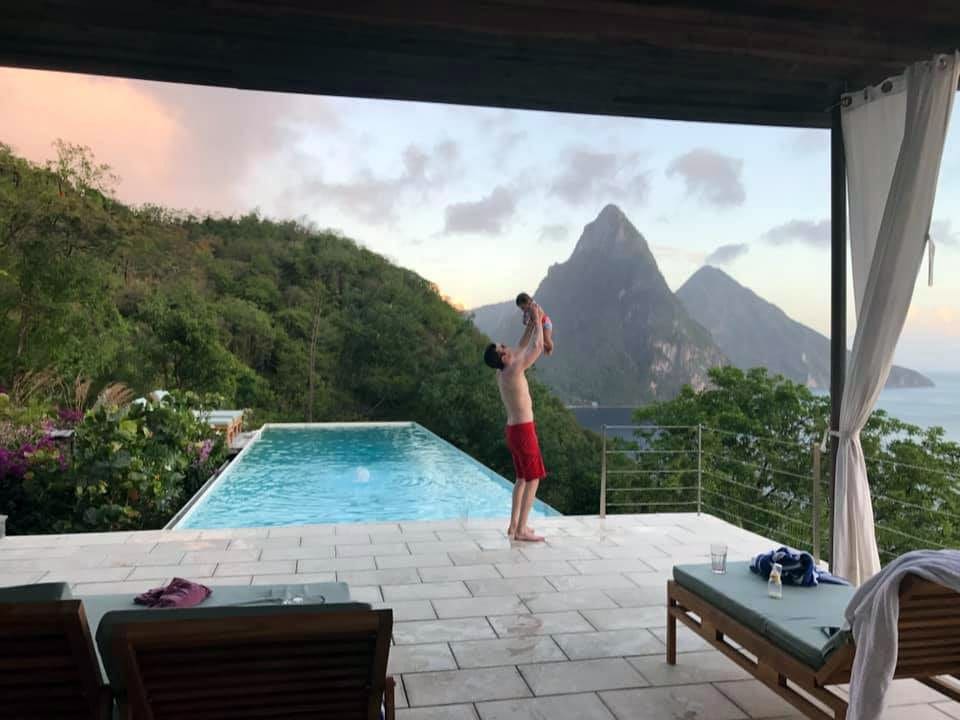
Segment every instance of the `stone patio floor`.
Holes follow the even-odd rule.
[[[212,586],[341,580],[349,584],[353,599],[393,608],[395,622],[389,669],[398,679],[398,717],[402,720],[519,720],[523,719],[714,720],[800,718],[787,704],[694,635],[681,628],[678,666],[665,665],[665,582],[674,563],[707,561],[710,542],[727,542],[732,561],[769,549],[778,544],[707,515],[665,514],[540,519],[536,528],[548,537],[546,544],[512,544],[505,539],[503,520],[380,523],[204,531],[161,531],[9,537],[0,540],[0,586],[59,580],[71,582],[75,594],[137,593],[180,575]],[[884,720],[960,720],[960,705],[913,681],[897,681],[889,696]]]

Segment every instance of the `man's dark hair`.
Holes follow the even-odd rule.
[[[487,347],[484,354],[484,361],[486,365],[494,369],[503,370],[505,366],[495,344],[491,343]]]
[[[525,292],[521,292],[516,299],[516,306],[521,307],[531,302],[532,300],[531,296]]]

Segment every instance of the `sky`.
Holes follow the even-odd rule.
[[[37,163],[50,157],[55,138],[86,145],[121,178],[115,192],[121,201],[227,215],[257,211],[266,217],[302,219],[339,232],[433,281],[454,303],[469,308],[534,291],[550,265],[567,260],[584,228],[608,202],[617,204],[646,238],[671,289],[676,289],[705,262],[716,265],[799,321],[829,335],[829,133],[825,131],[693,123],[256,92],[15,69],[0,68],[0,141]],[[932,229],[937,245],[934,286],[927,286],[925,260],[895,361],[924,371],[960,369],[960,123],[955,114],[943,160]],[[849,328],[851,341],[855,325],[851,287]]]

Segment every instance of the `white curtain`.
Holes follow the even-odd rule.
[[[848,176],[851,251],[857,321],[856,333],[841,405],[835,496],[835,551],[831,571],[857,585],[880,570],[869,485],[859,436],[890,373],[894,352],[908,312],[926,243],[944,143],[960,71],[960,52],[910,66],[905,74],[877,86],[843,97],[842,120]]]

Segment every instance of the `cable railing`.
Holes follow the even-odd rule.
[[[818,559],[829,559],[831,543],[830,523],[831,487],[829,455],[824,462],[818,437],[801,435],[794,439],[758,436],[709,426],[603,425],[600,513],[685,512],[708,513],[764,536],[810,552]],[[912,549],[947,547],[960,544],[960,473],[879,456],[867,458],[868,476],[871,480],[878,545],[883,562]]]

